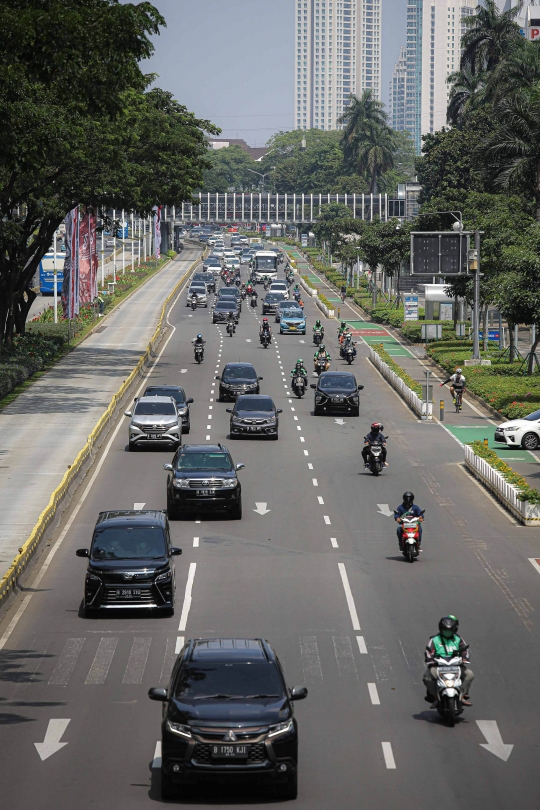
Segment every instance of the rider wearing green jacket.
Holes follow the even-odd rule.
[[[451,614],[442,618],[439,623],[439,633],[429,639],[425,652],[425,660],[427,668],[422,679],[427,690],[426,701],[437,704],[437,680],[430,669],[437,666],[435,659],[441,657],[460,656],[462,660],[462,676],[463,696],[462,701],[464,705],[470,706],[469,697],[470,687],[474,678],[474,674],[468,666],[469,662],[469,646],[458,633],[459,625],[458,619]]]

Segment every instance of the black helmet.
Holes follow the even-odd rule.
[[[378,431],[383,431],[384,427],[381,423],[375,422],[371,424],[371,429],[373,432]],[[407,494],[412,495],[412,493],[404,493]]]
[[[320,344],[320,348],[319,346],[320,351],[325,351],[325,344]]]
[[[403,494],[403,504],[408,508],[409,508],[413,505],[414,501],[414,494],[410,491],[408,491]]]
[[[457,632],[459,628],[459,622],[457,618],[453,615],[449,615],[442,618],[439,622],[439,632],[443,637],[448,639],[453,637]]]
[[[197,336],[197,340],[198,338],[199,340],[202,339],[202,334],[198,334]]]
[[[347,325],[345,321],[341,321],[341,327],[344,328],[347,326]]]

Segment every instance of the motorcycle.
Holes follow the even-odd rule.
[[[403,516],[401,520],[402,532],[402,536],[401,540],[403,556],[412,564],[419,554],[420,536],[420,522],[419,517],[409,516]],[[423,510],[421,516],[425,515]]]
[[[257,297],[256,295],[252,295],[250,303],[251,307],[256,308],[257,306]]]
[[[316,362],[316,366],[315,369],[317,376],[321,376],[319,375],[326,370],[326,368],[327,362],[325,358],[318,358]]]
[[[196,344],[194,348],[195,360],[199,365],[202,361],[204,356],[204,349],[202,345],[200,345]]]
[[[303,376],[298,374],[293,377],[292,386],[293,391],[298,398],[302,398],[304,396],[306,383]]]
[[[245,300],[246,296],[246,290],[242,289],[244,290],[241,290],[241,296],[242,300]]]
[[[195,296],[191,298],[191,302],[190,302],[192,310],[194,311],[197,309],[198,301],[197,297]]]
[[[235,283],[237,287],[240,287],[241,283],[241,279],[240,278],[236,278]]]
[[[264,289],[266,292],[269,288],[269,282],[267,278],[265,277],[263,284]]]
[[[459,656],[435,657],[436,666],[431,670],[437,681],[437,710],[440,716],[444,718],[450,727],[454,727],[456,719],[464,710],[462,699],[463,693],[461,665],[463,659]]]
[[[349,365],[352,364],[354,357],[354,347],[349,345],[343,348],[342,353],[342,358],[346,360]]]
[[[271,336],[268,332],[264,332],[261,334],[260,341],[261,343],[265,349],[270,345],[271,341]]]
[[[319,346],[323,339],[323,334],[322,330],[318,329],[314,331],[313,336],[313,342],[315,346]]]
[[[294,298],[297,302],[299,302],[301,297],[301,294],[299,290],[295,290],[293,294]]]
[[[226,328],[227,334],[231,337],[232,337],[235,331],[235,327],[234,323],[230,322],[228,322]]]
[[[370,447],[370,455],[368,459],[368,463],[370,471],[373,475],[378,476],[382,472],[383,466],[382,453],[382,449],[381,445],[372,444]]]

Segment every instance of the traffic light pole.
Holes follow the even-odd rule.
[[[473,360],[480,360],[480,343],[479,338],[480,316],[480,270],[481,266],[480,257],[480,231],[476,230],[474,236],[474,241],[476,257],[476,269],[474,273],[474,298],[473,321]]]

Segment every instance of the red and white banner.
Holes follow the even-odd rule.
[[[97,277],[98,261],[96,235],[96,218],[94,214],[87,212],[80,216],[79,237],[79,303],[82,305],[92,303],[95,299],[97,295]]]
[[[154,253],[156,259],[160,260],[161,239],[160,224],[161,206],[154,206],[153,211],[154,211],[153,224]]]
[[[65,218],[65,224],[66,228],[65,237],[66,252],[64,264],[62,294],[62,304],[64,317],[72,319],[79,314],[79,213],[78,206],[69,212]]]

